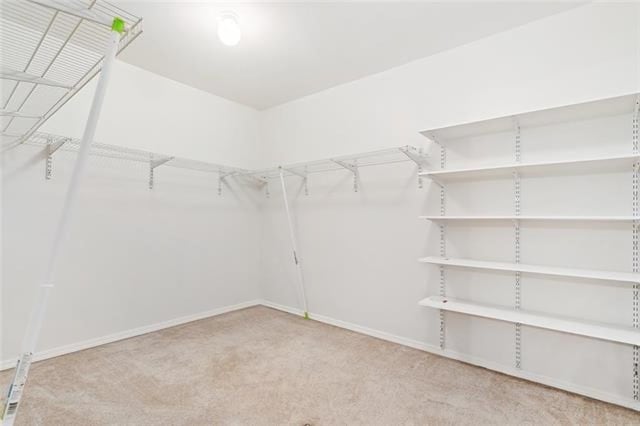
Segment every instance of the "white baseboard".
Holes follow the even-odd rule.
[[[34,354],[34,361],[39,361],[75,352],[114,342],[183,324],[194,321],[211,317],[261,304],[261,300],[253,300],[234,305],[222,307],[207,311],[153,324],[112,334],[75,343],[41,351]],[[0,371],[16,367],[17,358],[0,361]]]
[[[640,402],[635,401],[631,398],[626,398],[591,388],[578,385],[535,373],[520,370],[484,359],[450,350],[441,350],[438,346],[399,336],[310,312],[309,317],[314,320],[391,342],[470,364],[541,384],[584,396],[618,405],[635,410],[640,412]],[[261,305],[296,315],[302,316],[304,312],[300,309],[282,305],[265,300],[261,300]]]
[[[438,346],[399,336],[318,314],[309,313],[311,319],[366,335],[463,362],[496,371],[505,374],[542,384],[603,401],[640,411],[640,402],[594,389],[562,381],[546,376],[517,369],[473,356],[449,350],[440,350]],[[261,305],[299,316],[304,315],[301,309],[282,305],[265,300],[254,300],[215,309],[117,333],[39,352],[34,355],[34,360],[39,361],[83,350],[148,333],[246,308]],[[0,362],[0,371],[14,367],[17,359],[10,359]]]

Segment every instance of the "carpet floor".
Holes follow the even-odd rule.
[[[543,425],[640,424],[639,413],[409,348],[263,307],[253,307],[33,364],[28,386],[16,425],[311,425],[509,425],[538,424]],[[8,371],[0,374],[2,386],[11,378]]]

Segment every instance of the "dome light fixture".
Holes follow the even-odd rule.
[[[238,21],[238,17],[233,11],[223,11],[218,18],[218,26],[217,33],[220,40],[225,46],[234,46],[238,44],[241,38],[241,29]]]

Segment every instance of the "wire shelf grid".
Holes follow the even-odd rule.
[[[2,54],[0,72],[1,89],[0,124],[3,150],[25,141],[50,117],[56,112],[99,72],[102,66],[104,49],[111,32],[110,26],[114,16],[125,20],[125,31],[120,40],[119,53],[142,32],[141,19],[102,0],[2,0],[0,4],[0,50]]]

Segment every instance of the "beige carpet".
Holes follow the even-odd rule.
[[[17,425],[370,425],[483,424],[511,425],[532,424],[639,424],[640,415],[630,410],[595,401],[433,355],[262,307],[256,307],[184,325],[34,364]],[[0,375],[3,386],[10,378],[7,371]]]

